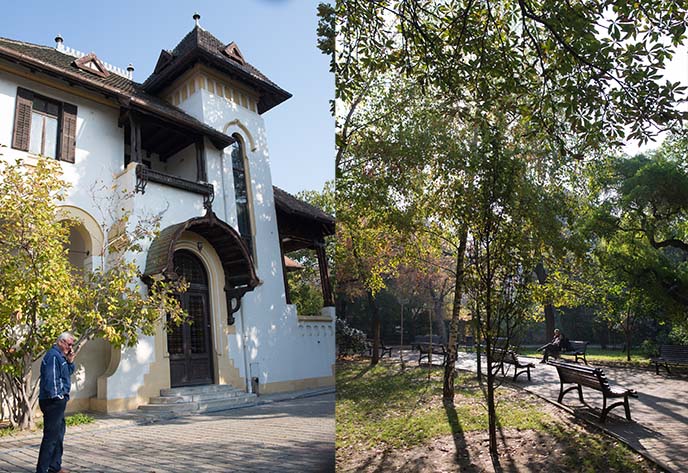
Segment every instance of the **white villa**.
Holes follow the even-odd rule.
[[[101,185],[115,193],[126,190],[134,193],[128,204],[133,216],[162,212],[161,233],[136,259],[145,279],[183,275],[191,284],[181,301],[194,323],[166,333],[162,325],[155,336],[143,336],[135,348],[118,350],[102,340],[89,341],[78,355],[69,410],[121,411],[146,405],[168,388],[210,385],[232,386],[236,391],[270,393],[333,386],[335,357],[334,306],[324,251],[324,237],[334,233],[334,218],[272,186],[266,131],[262,115],[291,97],[246,61],[236,43],[224,43],[199,26],[196,15],[196,25],[172,50],[162,50],[153,73],[142,83],[133,82],[131,66],[125,70],[106,65],[95,53],[83,54],[65,46],[58,35],[55,46],[43,46],[0,37],[0,144],[4,144],[1,160],[23,159],[29,166],[39,154],[58,160],[71,187],[62,211],[81,222],[70,235],[70,259],[87,270],[100,262],[98,251],[104,238],[101,219],[89,189]],[[284,255],[304,247],[317,252],[325,305],[320,314],[299,315],[290,302]]]

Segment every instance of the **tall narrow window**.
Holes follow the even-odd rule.
[[[245,155],[241,139],[235,135],[236,142],[232,144],[231,153],[235,193],[238,229],[250,252],[253,253],[253,240],[251,230],[251,222],[249,202],[249,196],[247,175],[245,167]]]

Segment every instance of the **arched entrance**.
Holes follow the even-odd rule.
[[[208,279],[206,271],[200,259],[189,250],[179,250],[174,253],[174,270],[177,275],[184,278],[189,284],[188,290],[180,296],[182,306],[188,313],[189,322],[173,328],[168,331],[168,349],[170,364],[171,387],[198,385],[213,383],[213,352],[211,332]]]

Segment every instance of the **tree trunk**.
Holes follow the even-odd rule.
[[[340,297],[336,297],[335,300],[336,314],[337,318],[347,321],[347,313],[346,315],[347,303],[346,299],[343,295]]]
[[[459,236],[459,245],[457,253],[456,264],[455,289],[448,343],[448,354],[444,369],[443,390],[443,400],[453,402],[455,391],[454,386],[456,373],[455,366],[457,359],[457,348],[459,325],[460,319],[459,319],[463,287],[464,271],[464,257],[466,249],[467,237],[467,228],[463,227]]]
[[[632,325],[631,314],[628,314],[625,321],[624,326],[625,337],[626,347],[627,361],[630,362],[631,360],[631,346],[632,330],[631,332]]]
[[[371,361],[371,365],[376,365],[379,361],[380,334],[381,330],[381,323],[379,315],[379,310],[371,291],[367,290],[366,292],[369,308],[372,314],[372,321],[373,343]]]
[[[547,302],[544,306],[545,326],[545,336],[544,338],[545,342],[552,338],[555,327],[555,310],[551,302]],[[539,284],[544,285],[547,279],[547,274],[543,262],[539,262],[536,266],[535,271]]]
[[[487,361],[487,396],[488,418],[489,444],[489,450],[493,465],[498,465],[497,435],[496,432],[496,412],[494,396],[494,377],[493,362],[489,345],[486,349]]]
[[[440,296],[438,297],[433,297],[434,307],[433,313],[435,325],[437,326],[437,333],[441,338],[442,342],[447,342],[447,333],[444,320],[444,296]]]
[[[37,407],[38,395],[38,391],[37,386],[33,385],[31,367],[29,371],[20,376],[4,373],[0,379],[3,385],[0,391],[4,393],[4,401],[8,410],[8,419],[11,426],[22,430],[35,429],[35,418],[34,413]]]

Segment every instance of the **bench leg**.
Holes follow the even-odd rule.
[[[607,415],[613,408],[623,405],[625,409],[626,418],[630,421],[631,420],[630,411],[630,406],[628,400],[628,396],[625,396],[623,401],[620,401],[607,406],[607,399],[605,395],[603,402],[603,409],[599,419],[601,423],[605,422]]]
[[[602,412],[600,416],[599,420],[601,423],[605,423],[607,412],[608,414],[608,410],[606,405],[607,403],[607,399],[605,395],[603,398],[603,407]]]
[[[563,398],[565,394],[573,390],[577,390],[579,395],[579,399],[581,403],[584,403],[583,398],[581,386],[579,385],[572,386],[566,389],[564,389],[563,384],[562,382],[560,385],[560,392],[558,400],[559,403],[561,403]]]

